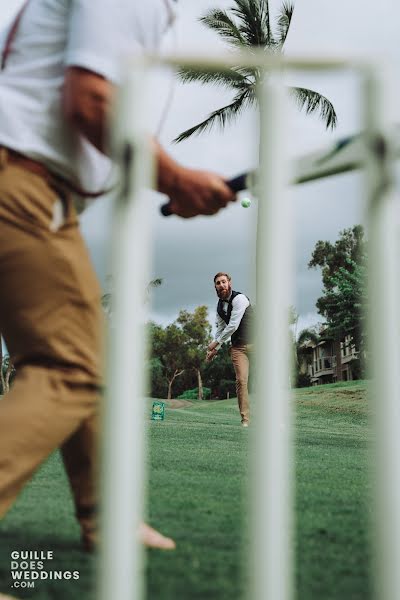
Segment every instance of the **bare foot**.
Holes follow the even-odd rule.
[[[165,537],[160,533],[145,523],[141,523],[139,530],[139,538],[142,543],[146,546],[151,548],[155,548],[165,550],[171,550],[175,549],[176,545],[174,541],[170,538]]]
[[[173,550],[176,546],[173,540],[164,536],[153,528],[143,522],[139,526],[138,537],[140,542],[144,545],[150,548],[154,548],[164,550]],[[82,536],[83,549],[88,552],[93,552],[96,550],[98,543],[98,534],[97,530],[92,530]],[[4,600],[7,600],[8,597],[4,596]],[[3,600],[2,596],[0,594],[0,600]]]

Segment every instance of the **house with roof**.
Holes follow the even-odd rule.
[[[308,374],[312,385],[319,385],[327,383],[333,383],[337,381],[350,381],[359,377],[360,366],[359,362],[360,358],[358,350],[353,342],[351,335],[345,335],[340,344],[331,340],[322,338],[317,342],[309,340],[304,343],[302,349],[302,359],[299,367],[301,373]],[[340,346],[340,356],[337,361],[337,353]]]

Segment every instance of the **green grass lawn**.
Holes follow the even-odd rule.
[[[248,439],[252,429],[241,429],[235,400],[215,402],[192,403],[184,408],[167,408],[165,422],[149,422],[149,521],[156,527],[177,540],[177,550],[169,553],[147,551],[147,597],[152,600],[226,600],[247,599],[245,570],[248,551],[245,492],[247,484]],[[369,506],[367,466],[368,431],[365,382],[302,389],[296,392],[296,478],[297,558],[296,575],[298,600],[368,600],[370,593],[367,523]],[[73,599],[89,600],[92,596],[94,558],[80,551],[78,528],[74,520],[72,504],[58,454],[54,454],[39,471],[2,523],[0,553],[0,590],[12,592],[27,600]],[[79,581],[50,581],[37,583],[35,590],[11,590],[10,552],[19,549],[53,549],[55,559],[46,565],[53,570],[80,570]]]

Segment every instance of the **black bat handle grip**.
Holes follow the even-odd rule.
[[[170,208],[170,203],[164,203],[160,208],[160,210],[161,214],[165,217],[171,216],[173,214]]]
[[[232,179],[225,182],[231,190],[236,193],[243,190],[247,188],[246,182],[247,178],[247,174],[242,174]],[[160,211],[162,215],[166,217],[171,215],[172,213],[170,206],[170,203],[166,203],[160,207]]]
[[[238,176],[226,182],[228,186],[233,192],[237,193],[247,188],[247,173]]]

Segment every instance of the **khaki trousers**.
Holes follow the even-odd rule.
[[[248,423],[250,415],[248,391],[249,365],[249,353],[251,353],[252,347],[251,345],[243,345],[241,346],[232,346],[230,349],[231,359],[235,370],[236,378],[236,390],[238,401],[238,405],[241,416],[242,423]]]
[[[84,538],[90,537],[95,525],[94,514],[97,501],[96,481],[99,396],[99,387],[101,383],[102,317],[99,286],[78,228],[78,222],[70,195],[58,186],[16,165],[9,163],[3,150],[0,154],[0,279],[2,283],[0,297],[0,331],[4,338],[16,369],[16,378],[9,393],[0,400],[0,516],[4,515],[25,483],[54,449],[60,448],[74,498],[77,518],[80,522]]]

